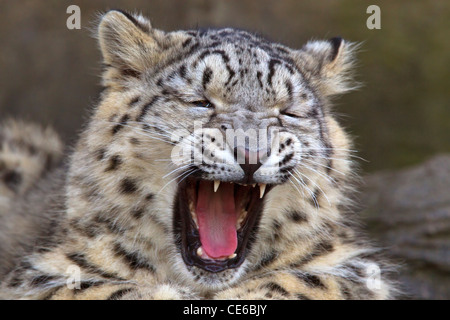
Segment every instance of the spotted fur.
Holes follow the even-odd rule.
[[[384,266],[375,258],[375,251],[356,234],[347,211],[354,170],[349,139],[334,118],[330,106],[330,99],[353,88],[349,73],[353,59],[354,45],[337,37],[329,41],[310,41],[303,48],[295,50],[244,31],[229,29],[214,29],[167,32],[154,29],[145,17],[112,10],[101,17],[98,28],[98,38],[103,58],[103,92],[100,102],[69,159],[69,169],[57,172],[63,184],[56,206],[31,208],[30,214],[52,216],[53,232],[37,240],[34,247],[2,280],[0,296],[10,298],[43,299],[384,299],[392,297],[391,285],[386,279]],[[271,149],[265,163],[277,164],[277,170],[263,164],[254,174],[259,180],[276,186],[267,194],[259,226],[252,234],[252,244],[248,255],[240,267],[214,273],[184,263],[179,248],[180,237],[174,223],[174,200],[179,179],[200,172],[205,179],[231,181],[242,178],[242,172],[232,153],[214,134],[229,129],[263,129],[276,128],[279,147]],[[193,165],[191,152],[181,156],[177,165],[173,160],[174,149],[187,143],[198,149],[212,151],[204,155],[212,161]],[[16,179],[4,179],[8,197],[27,188]],[[381,270],[379,288],[370,288],[371,274],[367,272],[375,263]],[[195,122],[207,129],[201,137],[194,131]],[[23,207],[10,205],[12,214]],[[205,100],[212,102],[205,105],[196,102]]]

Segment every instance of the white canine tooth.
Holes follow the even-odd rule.
[[[203,253],[203,251],[201,247],[200,246],[197,250],[197,252],[196,252],[199,257],[201,257]]]
[[[260,190],[260,198],[263,198],[265,192],[266,186],[266,184],[259,184]]]
[[[236,257],[238,255],[235,253],[233,254],[229,256],[228,255],[228,259],[232,259]]]
[[[252,185],[253,189],[256,185],[256,183],[252,184]]]
[[[220,185],[220,181],[218,180],[214,180],[214,192],[218,192],[217,191]]]

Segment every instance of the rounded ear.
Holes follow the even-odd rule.
[[[354,54],[357,46],[353,43],[348,42],[339,37],[335,37],[327,41],[309,41],[302,49],[297,51],[295,59],[297,64],[314,87],[315,87],[325,96],[330,96],[344,93],[357,87],[353,82],[350,73],[354,63]]]
[[[98,40],[103,58],[104,66],[115,68],[118,72],[124,76],[138,76],[139,74],[158,60],[159,50],[158,44],[154,37],[150,21],[140,15],[134,15],[118,10],[111,10],[102,16],[97,31]]]

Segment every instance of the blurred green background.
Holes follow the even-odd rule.
[[[450,151],[450,109],[449,105],[450,67],[450,1],[439,0],[351,1],[321,0],[277,0],[183,0],[72,1],[58,0],[0,0],[0,119],[15,116],[55,126],[67,142],[73,142],[88,114],[89,108],[94,105],[100,89],[99,84],[100,57],[96,43],[88,29],[98,12],[113,8],[140,11],[151,18],[154,27],[169,30],[202,27],[232,26],[260,33],[275,41],[299,48],[309,39],[327,39],[337,35],[349,40],[363,43],[356,78],[364,84],[359,90],[339,99],[335,105],[341,121],[354,136],[359,155],[368,161],[361,164],[366,172],[404,167],[420,162],[435,154]],[[66,25],[67,15],[66,8],[73,3],[81,8],[82,30],[67,30]],[[366,28],[367,6],[377,4],[381,9],[381,30],[370,30]]]

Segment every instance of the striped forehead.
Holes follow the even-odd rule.
[[[167,84],[179,85],[181,77],[188,85],[197,84],[202,90],[208,90],[212,85],[220,86],[222,97],[241,99],[245,98],[251,100],[270,100],[274,103],[278,100],[292,100],[294,94],[302,88],[304,83],[300,72],[290,56],[290,49],[278,44],[271,43],[247,32],[230,29],[194,31],[186,32],[191,36],[183,42],[183,48],[186,49],[184,59],[177,69],[178,75],[170,74]]]

